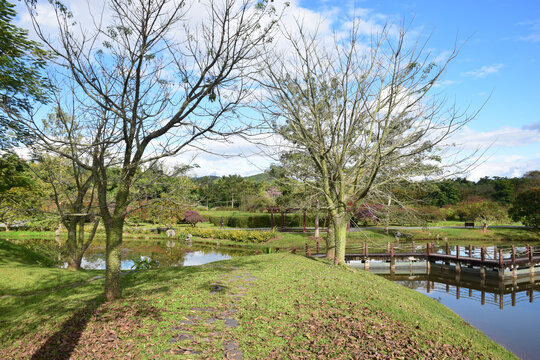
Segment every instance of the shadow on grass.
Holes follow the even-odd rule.
[[[88,323],[99,307],[103,302],[103,297],[100,295],[87,302],[85,306],[72,314],[70,318],[63,323],[58,331],[48,338],[46,342],[32,355],[31,359],[59,359],[57,360],[69,359],[78,343],[80,338]]]

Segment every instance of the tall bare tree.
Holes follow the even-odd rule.
[[[347,224],[356,206],[369,196],[384,198],[392,183],[445,172],[441,164],[446,148],[446,140],[473,117],[459,112],[451,105],[448,109],[434,91],[449,62],[458,54],[456,48],[444,61],[436,63],[426,49],[427,43],[419,39],[411,42],[406,29],[386,25],[378,33],[364,34],[361,20],[355,18],[346,33],[336,32],[333,37],[325,37],[316,32],[308,32],[300,20],[292,30],[282,27],[282,35],[289,45],[287,50],[270,55],[261,71],[264,75],[262,83],[267,90],[260,99],[271,128],[288,141],[287,151],[301,152],[312,162],[314,183],[325,200],[333,224],[336,249],[334,262],[339,264],[344,262]]]
[[[101,15],[90,14],[94,27],[81,29],[66,6],[54,1],[58,24],[58,36],[50,38],[40,26],[39,17],[33,12],[34,25],[41,39],[55,55],[60,73],[76,82],[76,99],[86,107],[84,118],[77,119],[88,129],[79,141],[87,149],[85,154],[75,158],[57,146],[66,139],[49,136],[36,120],[29,124],[44,148],[77,161],[78,165],[90,171],[96,184],[98,200],[106,234],[106,269],[105,292],[107,300],[121,296],[119,279],[123,228],[130,201],[130,192],[138,170],[144,164],[166,156],[172,156],[203,140],[226,136],[246,130],[237,112],[250,92],[249,73],[260,54],[261,45],[269,40],[277,12],[270,3],[245,0],[202,1],[134,0],[111,0]],[[112,179],[108,170],[113,167],[119,168],[118,180]],[[114,196],[109,199],[107,189],[114,180],[116,187]]]

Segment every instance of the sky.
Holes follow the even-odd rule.
[[[422,33],[430,36],[427,50],[436,56],[443,57],[456,46],[460,49],[459,55],[451,62],[438,90],[461,109],[481,109],[477,117],[466,126],[458,137],[465,149],[479,149],[486,152],[480,164],[467,175],[469,179],[476,180],[484,176],[520,176],[529,170],[540,170],[540,54],[540,1],[469,1],[344,1],[336,2],[328,0],[312,1],[297,0],[290,2],[286,17],[298,16],[313,22],[324,21],[329,32],[332,28],[339,29],[353,13],[362,19],[368,27],[375,28],[385,23],[410,23],[411,33]],[[197,176],[239,174],[245,176],[262,172],[273,161],[256,147],[242,139],[232,139],[230,143],[208,144],[203,145],[214,152],[240,156],[219,157],[215,155],[195,152],[183,154],[169,162],[190,162],[198,165],[193,174]],[[20,11],[19,26],[29,27],[28,18]]]

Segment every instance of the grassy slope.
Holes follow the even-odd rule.
[[[5,295],[22,295],[39,291],[44,291],[53,289],[88,280],[103,272],[95,271],[84,271],[74,272],[61,269],[43,267],[53,263],[51,260],[33,251],[0,239],[0,296]]]
[[[176,354],[176,358],[223,358],[223,344],[235,341],[247,359],[288,358],[293,354],[300,358],[315,358],[317,354],[329,358],[402,356],[408,358],[514,358],[511,354],[465,323],[452,312],[432,299],[371,274],[333,267],[321,261],[288,254],[274,254],[246,257],[190,268],[173,268],[134,272],[122,277],[125,299],[104,304],[101,296],[103,279],[85,285],[26,297],[0,298],[0,358],[27,358],[37,354],[43,357],[63,357],[67,353],[73,357],[118,358],[133,356],[139,358],[169,358]],[[239,327],[226,327],[225,318],[236,318]],[[223,291],[213,293],[216,284],[222,286]],[[184,334],[177,342],[170,341],[180,334]],[[72,273],[60,269],[69,278]],[[56,269],[42,269],[45,274]]]

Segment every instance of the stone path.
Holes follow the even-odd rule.
[[[178,343],[176,348],[167,351],[167,354],[178,355],[202,355],[202,351],[196,349],[196,345],[209,344],[217,342],[221,342],[223,359],[232,360],[243,360],[244,356],[243,352],[237,339],[231,339],[231,334],[226,331],[212,331],[208,334],[209,338],[197,338],[191,331],[192,326],[205,326],[215,330],[217,324],[223,323],[226,329],[233,329],[239,326],[239,321],[236,315],[238,310],[235,304],[240,301],[247,291],[257,279],[248,272],[242,274],[238,275],[228,275],[220,276],[215,283],[211,285],[209,290],[210,296],[224,296],[224,304],[220,309],[212,308],[195,307],[189,310],[192,315],[187,316],[175,326],[171,329],[173,333],[170,342],[175,344]]]

